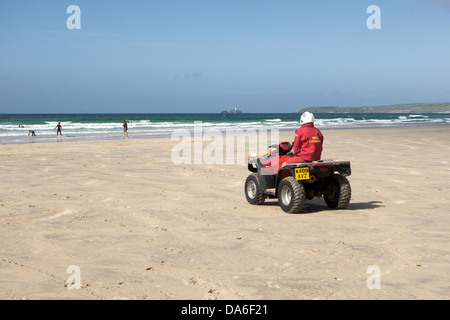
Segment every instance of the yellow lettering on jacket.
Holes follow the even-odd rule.
[[[317,136],[313,136],[312,139],[309,140],[309,143],[320,143],[321,141]]]

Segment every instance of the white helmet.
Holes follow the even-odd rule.
[[[301,126],[302,125],[308,123],[314,123],[314,115],[310,112],[307,111],[303,113],[300,119]]]

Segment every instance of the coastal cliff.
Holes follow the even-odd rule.
[[[437,113],[450,113],[450,102],[448,103],[425,103],[407,104],[403,104],[380,106],[349,107],[337,107],[333,106],[313,107],[303,108],[298,111],[298,113],[302,113],[308,111],[318,113],[409,113],[414,112]]]

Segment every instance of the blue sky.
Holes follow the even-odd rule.
[[[0,113],[158,112],[218,112],[236,107],[246,112],[295,112],[304,107],[315,106],[360,106],[423,102],[450,102],[450,0],[327,0],[317,1],[285,0],[225,0],[97,1],[1,0],[0,5]],[[371,5],[378,5],[381,11],[381,29],[369,30],[365,22],[372,15],[365,11]],[[66,22],[71,15],[66,12],[70,4],[80,7],[81,29],[68,30]]]

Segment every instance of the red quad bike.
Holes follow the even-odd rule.
[[[350,161],[321,160],[310,162],[282,164],[292,157],[292,144],[288,142],[282,142],[278,145],[269,146],[269,153],[262,156],[250,155],[248,159],[248,168],[252,173],[247,177],[244,189],[247,201],[253,205],[262,205],[266,198],[278,198],[279,205],[286,213],[298,213],[302,211],[306,200],[310,200],[316,197],[320,198],[323,196],[328,207],[334,209],[343,209],[348,206],[351,196],[351,188],[346,176],[351,175]]]

